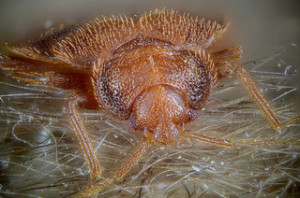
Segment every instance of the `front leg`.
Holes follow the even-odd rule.
[[[68,107],[67,111],[69,119],[72,124],[75,131],[77,137],[84,152],[87,161],[89,165],[91,178],[94,180],[102,176],[102,173],[101,168],[92,143],[87,131],[85,128],[84,124],[81,119],[78,113],[77,109],[78,103],[79,101],[74,98],[72,100],[68,102]]]
[[[121,165],[119,169],[116,170],[112,176],[112,177],[107,180],[103,181],[96,180],[91,183],[90,185],[85,188],[85,190],[75,195],[75,197],[93,197],[97,195],[99,191],[116,181],[120,181],[138,162],[145,153],[151,144],[150,140],[146,139],[141,142],[141,143],[137,150],[130,157],[127,161]]]
[[[256,84],[252,78],[244,68],[233,63],[240,59],[243,53],[242,49],[239,47],[232,47],[227,49],[220,51],[212,53],[211,57],[214,61],[216,68],[217,77],[215,81],[226,76],[230,73],[236,73],[242,82],[244,86],[249,92],[252,98],[257,104],[264,114],[274,129],[279,131],[295,123],[300,122],[300,116],[299,116],[284,123],[280,122],[279,118],[274,109],[260,91]]]
[[[229,65],[228,69],[229,69],[237,74],[239,78],[242,82],[245,87],[249,92],[252,98],[256,103],[262,111],[274,129],[278,130],[278,131],[282,130],[290,125],[294,124],[295,123],[300,122],[300,116],[297,116],[297,117],[287,121],[287,122],[283,123],[280,121],[278,116],[274,109],[268,101],[262,94],[257,86],[254,81],[245,69],[239,66],[233,65]]]

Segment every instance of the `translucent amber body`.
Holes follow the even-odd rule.
[[[88,162],[93,182],[79,195],[85,197],[96,193],[107,185],[124,177],[152,144],[168,145],[183,137],[224,146],[234,146],[235,144],[229,140],[212,137],[194,133],[185,133],[181,126],[196,117],[195,110],[201,109],[209,100],[217,80],[233,72],[237,74],[274,129],[280,130],[291,124],[300,121],[299,117],[282,124],[268,102],[263,96],[246,70],[234,63],[243,55],[240,47],[233,47],[209,54],[206,49],[218,40],[228,27],[217,23],[173,11],[163,10],[157,10],[137,17],[116,17],[96,19],[84,24],[63,26],[51,30],[39,38],[23,44],[15,45],[6,44],[1,46],[1,69],[10,70],[13,77],[22,81],[73,90],[68,105],[68,115]],[[100,164],[94,150],[92,142],[77,111],[78,106],[89,108],[103,108],[111,115],[120,119],[129,120],[129,125],[142,134],[143,138],[135,153],[116,170],[111,178],[104,182],[98,181],[102,174]]]
[[[86,24],[78,25],[61,26],[46,33],[40,38],[18,46],[5,46],[9,52],[2,56],[2,68],[13,70],[14,77],[33,83],[43,83],[47,85],[75,90],[77,95],[82,99],[81,105],[88,107],[103,107],[106,111],[120,119],[131,119],[130,124],[133,128],[151,131],[158,143],[166,144],[175,140],[178,133],[177,127],[186,122],[195,116],[194,110],[199,109],[205,105],[208,100],[215,82],[217,73],[211,60],[205,49],[218,39],[222,33],[226,30],[225,26],[212,22],[171,11],[157,11],[137,18],[115,17],[108,19],[92,21]],[[235,60],[241,56],[241,50],[237,48],[238,54]],[[175,139],[167,140],[172,135]],[[159,113],[164,118],[159,118]],[[173,135],[168,134],[172,130]]]

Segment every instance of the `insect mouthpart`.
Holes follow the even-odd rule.
[[[136,129],[145,130],[151,133],[151,138],[155,143],[166,145],[176,141],[180,135],[180,131],[179,127],[184,123],[188,122],[191,118],[191,110],[187,101],[184,93],[180,90],[172,86],[168,85],[158,84],[160,85],[154,85],[145,90],[136,100],[133,106],[133,114],[134,116],[131,120],[131,126]]]

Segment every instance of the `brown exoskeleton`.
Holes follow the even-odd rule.
[[[148,13],[137,18],[125,17],[115,17],[94,20],[85,24],[62,26],[46,33],[39,38],[20,45],[2,45],[2,51],[0,68],[11,71],[13,77],[26,82],[73,90],[73,94],[68,104],[68,116],[84,152],[89,165],[92,182],[79,196],[87,196],[95,194],[106,186],[124,177],[139,160],[151,145],[169,145],[183,137],[219,145],[231,147],[237,144],[227,140],[184,131],[182,125],[196,118],[196,111],[204,107],[209,100],[216,82],[230,73],[236,73],[274,129],[280,130],[300,120],[299,116],[285,123],[281,123],[271,106],[261,93],[245,69],[234,63],[242,57],[242,49],[238,47],[233,47],[209,54],[206,50],[219,40],[228,27],[220,24],[188,15],[182,15],[174,11],[163,10]],[[120,119],[129,120],[130,127],[143,133],[143,138],[135,153],[105,182],[98,181],[102,174],[100,164],[95,152],[91,141],[77,110],[78,106],[89,108],[103,108],[110,114]]]

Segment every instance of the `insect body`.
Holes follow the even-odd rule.
[[[68,104],[68,113],[70,122],[73,126],[89,165],[93,182],[80,195],[85,196],[94,194],[109,184],[122,178],[138,161],[150,145],[154,144],[167,145],[177,141],[181,136],[225,146],[234,146],[231,141],[202,135],[184,131],[181,126],[196,117],[196,110],[201,109],[209,100],[217,80],[232,72],[237,74],[256,102],[275,129],[281,129],[290,124],[299,121],[299,117],[283,125],[267,101],[262,95],[251,78],[243,68],[239,67],[235,63],[242,55],[241,47],[234,47],[208,54],[207,49],[214,43],[219,40],[228,27],[220,24],[188,15],[182,15],[174,11],[163,10],[148,13],[137,18],[119,17],[105,18],[101,20],[97,19],[85,24],[79,25],[62,26],[48,32],[37,39],[24,44],[16,45],[2,45],[1,68],[11,71],[13,77],[22,81],[73,90],[73,94]],[[92,108],[103,108],[110,114],[120,119],[129,120],[129,126],[144,134],[140,146],[137,150],[114,174],[111,179],[105,182],[98,181],[102,174],[101,169],[90,139],[77,111],[78,106]]]
[[[180,47],[170,43],[164,43],[156,39],[146,37],[141,34],[137,34],[130,43],[114,52],[113,56],[103,63],[102,70],[95,81],[95,88],[97,97],[101,104],[112,114],[124,119],[128,119],[131,115],[131,127],[149,131],[153,136],[153,140],[158,143],[166,144],[171,141],[175,141],[179,133],[177,126],[188,121],[194,115],[194,109],[198,109],[206,103],[211,92],[214,75],[211,61],[203,54],[198,54]]]

